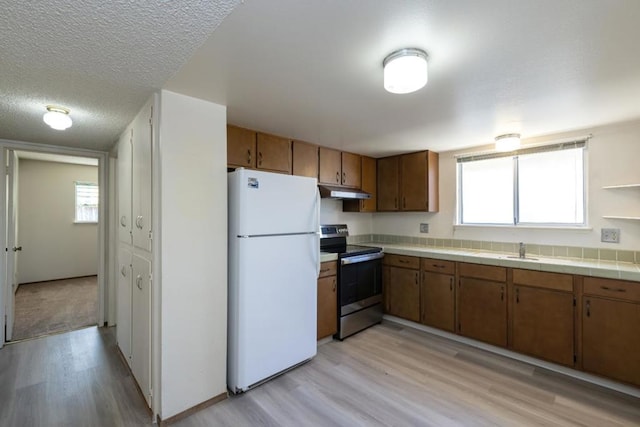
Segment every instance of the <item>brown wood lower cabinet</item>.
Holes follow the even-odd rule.
[[[512,321],[512,350],[568,366],[574,366],[574,317],[573,294],[569,293],[521,286],[514,286]]]
[[[383,275],[385,299],[385,309],[387,313],[392,315],[417,322],[420,322],[420,287],[419,278],[420,272],[418,268],[419,264],[419,258],[394,255],[386,255],[384,260]],[[396,265],[401,265],[406,267],[399,267]]]
[[[609,377],[621,381],[640,386],[640,304],[636,302],[609,299],[604,297],[588,295],[584,295],[582,311],[582,357],[583,367],[585,371]]]
[[[450,261],[422,258],[421,263],[422,276],[420,293],[421,305],[421,314],[420,322],[426,325],[455,333],[455,263]]]
[[[337,262],[335,261],[321,263],[320,276],[317,282],[317,339],[321,339],[333,335],[337,332],[337,321],[338,317],[337,308]]]
[[[505,347],[507,346],[507,310],[506,283],[466,277],[460,277],[458,291],[458,334],[495,345]]]

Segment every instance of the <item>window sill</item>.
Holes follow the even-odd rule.
[[[589,226],[574,226],[560,225],[556,226],[550,225],[511,225],[477,224],[454,224],[454,229],[470,229],[489,228],[494,229],[517,230],[526,230],[530,229],[537,230],[560,230],[584,232],[589,232],[593,230],[593,228]]]
[[[73,224],[98,224],[98,221],[73,221]]]

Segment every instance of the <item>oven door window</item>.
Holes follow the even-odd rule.
[[[371,297],[382,293],[381,278],[381,259],[369,261],[344,265],[340,267],[340,305],[343,306],[367,299]]]

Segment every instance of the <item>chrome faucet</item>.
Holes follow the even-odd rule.
[[[524,259],[526,256],[526,245],[522,242],[520,242],[519,245],[519,258],[520,258]]]

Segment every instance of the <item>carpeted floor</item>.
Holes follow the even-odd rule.
[[[73,330],[86,326],[97,324],[97,276],[85,277],[34,283],[20,285],[15,296],[15,318],[12,339],[15,341],[55,333]]]

